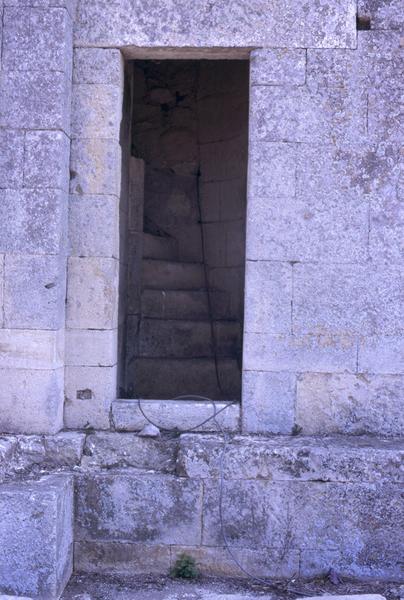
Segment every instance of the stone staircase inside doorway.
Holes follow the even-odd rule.
[[[215,319],[212,323],[203,263],[179,262],[176,240],[171,237],[144,233],[143,248],[141,310],[136,347],[136,357],[134,363],[135,395],[144,398],[170,398],[190,394],[206,396],[213,399],[237,399],[240,387],[240,371],[237,358],[241,344],[241,325],[239,321],[229,318],[229,298],[227,293],[217,290],[210,290],[210,302]],[[217,364],[216,375],[215,352]]]

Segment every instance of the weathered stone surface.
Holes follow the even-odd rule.
[[[118,263],[116,259],[102,258],[79,258],[71,257],[68,262],[67,316],[65,325],[72,329],[113,329],[117,327],[118,309]]]
[[[47,71],[2,71],[0,78],[1,99],[0,104],[0,125],[7,127],[35,129],[60,129],[68,134],[69,130],[70,98],[69,80],[64,73]]]
[[[70,74],[71,70],[72,40],[72,24],[71,19],[67,11],[60,8],[47,7],[47,10],[32,7],[10,7],[6,5],[3,18],[3,46],[2,63],[3,69],[12,71],[16,70],[23,71],[60,71]]]
[[[116,140],[100,139],[73,139],[71,146],[71,174],[70,191],[74,194],[109,194],[119,196],[120,192],[121,151],[119,144]]]
[[[55,7],[66,8],[72,18],[75,13],[77,2],[77,0],[3,0],[4,6],[19,6],[42,7],[42,8]]]
[[[0,489],[0,538],[2,550],[0,560],[0,586],[3,591],[12,594],[28,594],[33,598],[44,600],[52,600],[60,596],[72,572],[73,552],[73,489],[71,476],[53,475],[34,482],[21,482],[2,485]]]
[[[117,85],[97,84],[74,84],[72,94],[72,117],[71,134],[73,138],[101,138],[115,140],[119,141],[120,129],[120,123],[122,115],[122,91]]]
[[[76,46],[129,46],[136,40],[137,46],[154,47],[254,47],[258,46],[301,47],[356,47],[355,15],[356,7],[351,0],[340,0],[331,4],[302,2],[298,5],[294,2],[260,0],[252,6],[246,6],[244,2],[220,3],[212,8],[206,0],[201,2],[195,14],[193,2],[188,1],[180,5],[160,1],[153,6],[152,17],[149,8],[141,2],[132,3],[127,0],[115,0],[107,5],[91,4],[84,1],[79,2],[75,35]],[[228,22],[234,23],[234,27],[229,31]],[[136,19],[127,17],[136,13]],[[300,26],[303,21],[305,26]]]
[[[5,277],[4,290],[4,324],[6,328],[31,329],[59,329],[63,326],[64,318],[65,288],[65,273],[64,266],[60,258],[56,256],[27,256],[15,254],[6,256],[4,273]],[[29,282],[29,295],[27,291],[27,282]]]
[[[288,263],[246,261],[246,269],[244,327],[245,331],[252,332],[286,334],[291,332],[292,272],[292,266]]]
[[[180,444],[177,462],[177,471],[179,475],[197,479],[220,478],[220,465],[223,448],[223,477],[227,479],[238,480],[253,479],[275,481],[284,481],[365,482],[403,482],[404,476],[403,470],[404,446],[400,440],[395,441],[364,436],[359,437],[339,436],[316,437],[290,436],[255,437],[249,436],[236,436],[224,446],[223,438],[213,434],[202,436],[192,434],[183,434],[180,439]]]
[[[360,373],[367,372],[371,373],[400,374],[403,370],[404,344],[404,337],[390,336],[374,336],[370,337],[359,337],[358,360],[358,370]]]
[[[167,475],[139,475],[128,472],[110,471],[106,473],[93,473],[77,478],[76,489],[77,496],[76,515],[76,539],[90,541],[102,540],[139,542],[144,543],[183,544],[199,544],[200,540],[202,488],[199,482],[177,478]]]
[[[171,545],[155,545],[114,541],[80,541],[75,543],[75,551],[74,556],[75,570],[86,573],[96,573],[132,575],[137,574],[164,574],[169,572],[170,566]]]
[[[337,374],[303,374],[298,377],[297,382],[296,407],[296,421],[306,435],[325,433],[371,434],[400,436],[404,434],[404,400],[402,394],[404,380],[403,376]]]
[[[17,437],[7,436],[1,437],[0,435],[0,484],[7,474],[9,470],[9,465],[13,456],[13,454],[17,445]]]
[[[49,370],[15,369],[0,369],[0,403],[2,408],[0,414],[0,431],[7,433],[56,433],[63,427],[63,369]]]
[[[23,177],[24,136],[24,132],[11,129],[2,128],[0,131],[0,188],[17,188],[22,187]]]
[[[57,131],[27,131],[25,138],[24,179],[24,186],[32,188],[59,188],[67,191],[69,179],[69,166],[70,140],[63,132]]]
[[[250,77],[251,85],[304,85],[306,76],[306,51],[303,49],[291,49],[283,48],[281,49],[276,49],[254,50],[250,56]]]
[[[45,369],[61,368],[64,364],[63,360],[64,340],[63,331],[58,331],[40,330],[0,329],[0,368]]]
[[[62,228],[65,224],[66,200],[64,193],[57,190],[34,190],[0,190],[0,219],[2,226],[0,233],[0,249],[6,252],[26,254],[57,254],[62,250],[63,246]]]
[[[403,24],[402,8],[400,0],[359,0],[358,5],[358,15],[370,16],[371,20],[371,28],[377,30],[390,30],[401,29]]]
[[[247,224],[247,259],[258,260],[279,260],[329,262],[351,262],[368,258],[369,209],[366,194],[371,192],[368,182],[376,172],[374,168],[369,176],[358,177],[352,166],[355,161],[366,160],[368,147],[362,146],[337,147],[327,144],[311,144],[255,143],[251,147],[251,159]]]
[[[86,467],[118,468],[125,467],[134,467],[140,469],[146,469],[165,472],[173,472],[175,467],[176,453],[178,445],[178,440],[158,439],[140,437],[131,433],[101,432],[87,435],[84,458],[82,464]]]
[[[248,371],[300,371],[333,372],[356,371],[356,340],[348,336],[316,335],[298,335],[294,336],[252,333],[245,332],[244,339],[244,369]]]
[[[348,572],[363,576],[394,577],[400,572],[400,557],[402,549],[402,531],[397,526],[402,504],[400,498],[402,491],[401,486],[387,484],[310,482],[224,481],[225,508],[224,513],[224,527],[230,544],[241,548],[255,548],[265,544],[279,548],[298,548],[314,551],[338,550],[346,559],[345,567],[338,574],[343,575]],[[220,544],[220,532],[218,503],[220,486],[214,481],[205,486],[204,509],[203,543],[207,545]]]
[[[69,202],[69,236],[71,255],[81,257],[86,256],[119,257],[119,200],[116,196],[98,195],[71,195]]]
[[[384,265],[370,263],[363,265],[333,265],[333,267],[307,264],[296,264],[293,268],[294,282],[293,305],[293,331],[297,334],[332,334],[349,335],[355,333],[366,335],[379,334],[396,335],[403,331],[404,313],[403,277],[400,267],[392,267],[388,268]]]
[[[109,330],[66,330],[65,335],[66,340],[65,353],[65,364],[68,366],[113,366],[117,364],[118,356],[118,332],[116,328]]]
[[[73,84],[107,84],[114,85],[120,88],[123,88],[123,59],[120,51],[113,48],[75,48],[73,55]]]
[[[257,433],[278,433],[291,434],[295,421],[295,397],[296,375],[289,373],[269,373],[261,371],[244,371],[243,377],[242,420],[242,432]]]
[[[4,311],[3,307],[4,303],[4,255],[0,253],[0,310],[0,323],[0,327],[4,327]]]
[[[390,193],[379,194],[371,199],[370,206],[369,252],[372,259],[380,261],[390,262],[400,264],[402,257],[402,248],[404,244],[404,211],[402,199],[403,195],[403,187],[397,186],[397,193],[388,194]]]
[[[239,403],[231,404],[215,400],[217,417],[211,418],[215,412],[213,402],[204,401],[170,400],[141,400],[141,407],[146,416],[162,429],[192,430],[203,421],[207,422],[197,428],[198,431],[216,431],[222,429],[226,431],[239,431],[240,407]],[[124,431],[140,431],[148,421],[144,417],[139,409],[138,400],[118,400],[112,403],[112,417],[116,429]]]
[[[64,423],[67,428],[76,429],[92,428],[99,429],[110,429],[110,411],[112,400],[116,398],[117,376],[116,366],[108,367],[68,366],[65,370],[65,392]]]

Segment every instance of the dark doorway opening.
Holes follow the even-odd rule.
[[[123,273],[122,290],[125,300],[121,304],[121,390],[124,397],[165,399],[192,394],[217,399],[241,399],[241,379],[245,252],[245,233],[248,127],[249,62],[241,60],[145,60],[128,63],[124,125],[130,149],[124,156],[128,174],[121,229]]]

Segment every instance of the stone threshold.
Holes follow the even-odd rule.
[[[139,399],[117,399],[112,404],[112,418],[114,426],[117,431],[141,431],[149,419],[161,429],[175,429],[185,432],[193,431],[204,432],[218,432],[222,431],[233,432],[240,431],[241,402],[218,400],[175,400],[141,399],[139,405]]]

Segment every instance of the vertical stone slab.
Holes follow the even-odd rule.
[[[34,482],[16,482],[0,486],[0,589],[5,593],[28,596],[33,599],[44,600],[55,600],[59,598],[72,572],[73,552],[73,488],[71,475],[53,475]]]
[[[53,3],[20,1],[1,3],[3,31],[0,82],[0,144],[4,151],[0,160],[0,220],[2,224],[0,236],[0,252],[2,256],[4,301],[1,306],[0,325],[6,328],[11,339],[24,337],[26,343],[19,344],[17,361],[14,344],[2,346],[0,375],[1,405],[0,429],[4,432],[34,433],[56,433],[63,425],[63,352],[57,362],[50,360],[39,369],[31,357],[39,352],[44,356],[53,354],[52,337],[44,335],[44,331],[53,331],[58,338],[64,327],[64,304],[66,277],[66,243],[67,197],[69,174],[72,41],[72,2],[57,1]]]
[[[69,225],[70,257],[68,262],[66,332],[65,407],[64,415],[65,425],[70,428],[84,427],[109,428],[110,403],[116,398],[117,376],[117,344],[119,285],[120,231],[119,227],[122,161],[120,139],[123,93],[123,62],[119,49],[75,48],[73,57],[72,136],[70,171]],[[86,350],[77,351],[77,340],[82,340]]]

